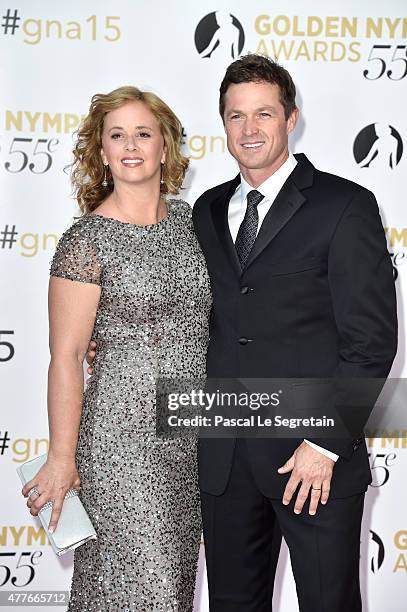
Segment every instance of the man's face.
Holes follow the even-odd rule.
[[[255,182],[259,184],[274,173],[288,157],[288,134],[294,129],[298,114],[297,108],[286,121],[284,110],[279,98],[279,85],[263,82],[250,82],[230,85],[225,95],[224,125],[227,136],[227,143],[230,153],[237,161],[244,177],[258,178]]]

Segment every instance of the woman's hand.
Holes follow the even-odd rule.
[[[49,501],[53,502],[51,517],[49,525],[49,530],[51,533],[56,529],[61,512],[66,493],[70,489],[80,490],[80,480],[74,460],[68,459],[56,459],[48,456],[46,463],[43,465],[35,477],[26,483],[22,490],[22,494],[27,497],[30,490],[35,487],[39,493],[33,492],[27,500],[27,505],[30,510],[31,515],[36,516],[43,506]]]

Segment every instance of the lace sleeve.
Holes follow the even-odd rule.
[[[50,274],[54,276],[87,283],[91,283],[100,285],[101,271],[101,266],[97,254],[96,249],[92,242],[90,234],[86,227],[83,227],[80,221],[73,225],[64,233],[59,241],[53,258],[51,263]]]

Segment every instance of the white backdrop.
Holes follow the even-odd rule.
[[[359,182],[374,191],[378,199],[392,254],[398,292],[400,325],[400,348],[391,376],[404,376],[405,339],[403,306],[406,278],[407,217],[405,193],[407,162],[406,82],[407,8],[402,0],[359,2],[340,0],[307,2],[299,0],[289,2],[257,0],[253,2],[217,0],[203,4],[178,0],[139,2],[129,0],[56,3],[49,0],[7,2],[0,0],[1,97],[0,179],[2,183],[0,213],[0,374],[1,378],[0,463],[0,590],[68,590],[72,568],[72,555],[56,559],[36,522],[27,512],[15,471],[17,465],[47,450],[46,385],[48,358],[47,289],[49,266],[58,237],[72,222],[77,212],[63,168],[70,160],[74,132],[94,93],[109,91],[126,83],[157,92],[176,112],[183,122],[191,164],[182,196],[192,203],[204,189],[233,177],[237,167],[225,149],[225,138],[217,110],[218,88],[227,64],[238,54],[256,51],[275,56],[290,70],[297,85],[301,119],[290,144],[293,152],[305,152],[316,166]],[[407,529],[405,473],[407,462],[407,432],[393,431],[368,441],[375,483],[369,488],[362,532],[361,567],[364,609],[373,612],[401,612],[405,609],[407,573]],[[294,612],[298,610],[287,550],[282,548],[274,599],[276,612]],[[196,597],[196,612],[208,610],[202,553]]]

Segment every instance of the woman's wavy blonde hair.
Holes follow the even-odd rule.
[[[123,86],[107,94],[96,94],[92,97],[89,112],[82,122],[77,132],[77,141],[73,151],[74,160],[70,167],[74,195],[83,214],[91,213],[113,190],[113,181],[110,168],[106,166],[108,186],[103,186],[105,168],[101,157],[102,135],[105,115],[112,110],[116,109],[131,101],[138,101],[143,102],[156,118],[163,136],[166,149],[166,161],[162,171],[162,177],[161,194],[177,194],[181,186],[190,161],[181,152],[183,134],[182,125],[172,110],[154,93],[142,91],[132,86]]]

